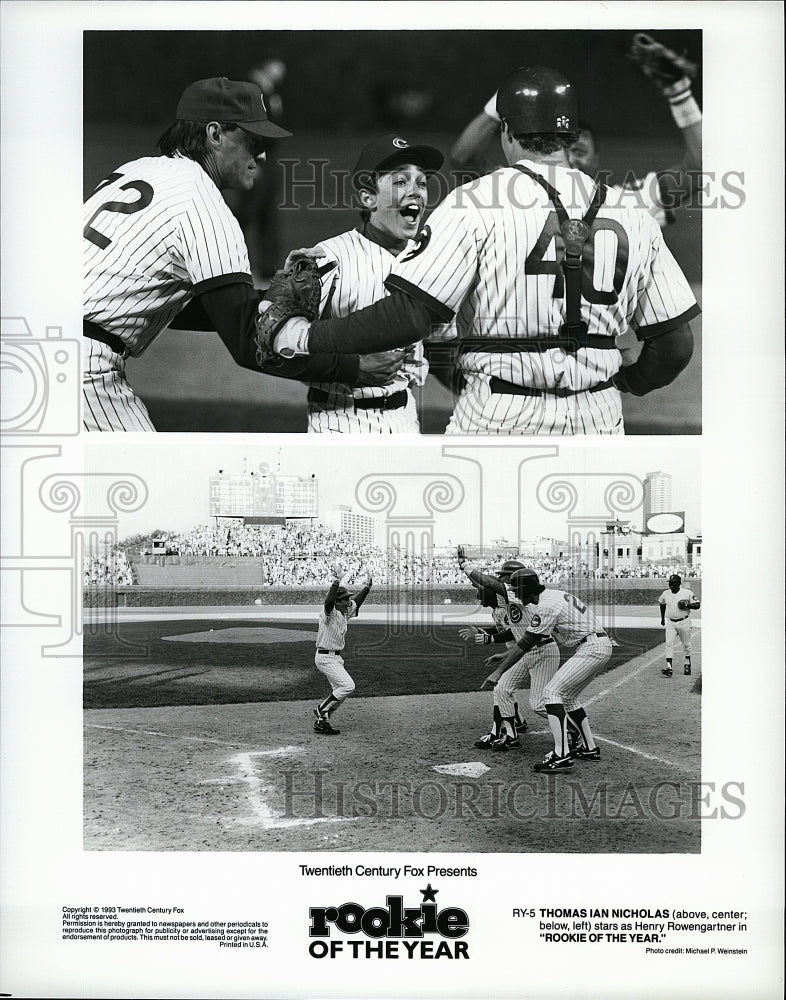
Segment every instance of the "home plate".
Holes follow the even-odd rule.
[[[448,765],[434,766],[433,769],[440,774],[478,778],[491,769],[481,762],[466,762],[462,763]]]

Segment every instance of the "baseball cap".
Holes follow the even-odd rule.
[[[353,182],[356,188],[360,189],[374,186],[376,174],[393,169],[398,165],[413,163],[427,172],[437,171],[445,161],[443,155],[437,148],[426,145],[412,145],[400,135],[390,134],[374,140],[362,148],[353,171]]]
[[[680,576],[676,574],[674,574],[669,577],[669,583],[674,582],[681,583],[682,581]]]
[[[336,593],[335,600],[341,600],[347,598],[351,598],[352,596],[351,592],[345,587],[341,586]]]
[[[211,121],[234,124],[251,133],[272,138],[290,137],[292,133],[269,121],[261,89],[254,83],[242,81],[232,81],[224,77],[199,80],[186,87],[177,106],[176,116],[178,120],[205,123]]]

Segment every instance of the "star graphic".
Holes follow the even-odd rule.
[[[429,883],[426,889],[420,890],[423,896],[423,901],[424,903],[428,901],[434,902],[436,901],[435,897],[439,890],[433,889]]]

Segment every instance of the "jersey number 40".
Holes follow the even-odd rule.
[[[589,303],[607,305],[616,303],[626,275],[629,253],[629,242],[626,232],[616,220],[596,218],[592,224],[589,236],[582,255],[581,294]],[[556,212],[550,212],[541,232],[525,263],[525,273],[529,275],[553,275],[555,279],[552,298],[564,298],[564,267],[565,249]],[[595,288],[596,237],[602,230],[614,233],[615,239],[603,241],[601,275],[613,273],[612,289]],[[553,240],[555,244],[554,260],[543,259],[551,246]]]

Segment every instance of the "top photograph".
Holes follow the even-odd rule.
[[[694,435],[702,433],[701,259],[702,133],[702,31],[642,31],[539,30],[88,31],[84,33],[83,427],[86,432],[153,432],[510,435]]]

